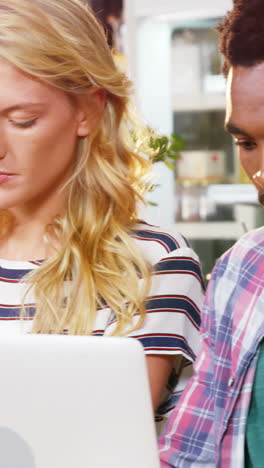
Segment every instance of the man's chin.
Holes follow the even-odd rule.
[[[264,208],[264,192],[260,193],[259,192],[258,197],[259,202]]]

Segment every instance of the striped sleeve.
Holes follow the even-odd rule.
[[[145,349],[146,354],[181,354],[189,360],[193,362],[198,351],[199,342],[200,310],[203,299],[203,290],[202,279],[199,264],[193,251],[189,248],[178,248],[164,257],[155,265],[153,269],[150,294],[146,302],[146,318],[142,328],[131,333],[132,336],[140,340]]]
[[[142,327],[131,332],[128,336],[136,338],[142,343],[146,354],[161,354],[182,355],[189,361],[193,362],[198,351],[200,340],[199,336],[200,316],[200,310],[204,296],[203,282],[198,257],[179,233],[163,232],[156,228],[149,227],[145,227],[135,232],[134,237],[137,243],[152,266],[152,273],[150,293],[146,301],[146,317]]]

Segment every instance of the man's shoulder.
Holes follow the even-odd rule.
[[[226,272],[232,273],[232,276],[241,275],[244,271],[251,275],[263,269],[264,253],[264,227],[262,227],[248,232],[241,237],[228,251],[223,254],[217,263],[215,268],[217,276],[221,276]]]
[[[264,226],[262,226],[253,230],[249,231],[242,236],[237,242],[238,245],[241,241],[242,241],[246,240],[254,243],[258,245],[260,244],[264,244]]]
[[[251,252],[257,252],[260,256],[263,255],[264,257],[264,227],[261,227],[254,230],[250,231],[246,233],[235,243],[233,247],[223,255],[223,258],[228,257],[232,257],[236,256],[241,257],[247,256]]]

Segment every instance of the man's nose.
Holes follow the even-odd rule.
[[[253,174],[252,178],[254,183],[258,188],[263,189],[264,189],[264,146],[261,150],[261,155],[260,153],[259,159],[258,170]]]
[[[264,170],[259,170],[254,174],[252,178],[256,186],[257,186],[264,189]]]

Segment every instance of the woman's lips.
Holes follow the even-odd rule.
[[[0,172],[0,184],[4,183],[8,181],[14,177],[16,175],[7,173]]]

